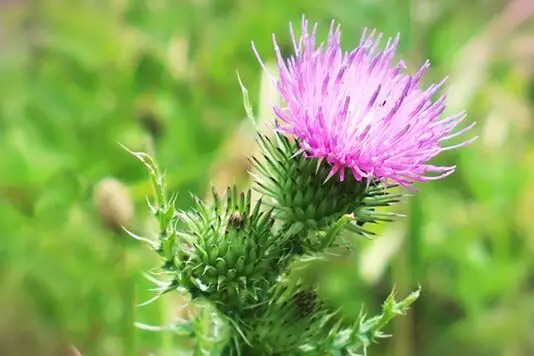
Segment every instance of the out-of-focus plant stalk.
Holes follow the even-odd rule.
[[[94,204],[103,224],[110,229],[113,234],[113,249],[110,254],[109,264],[114,267],[114,273],[117,279],[116,283],[120,292],[122,301],[121,333],[124,340],[124,351],[125,355],[132,355],[136,353],[135,320],[135,293],[134,289],[135,283],[131,275],[128,264],[128,258],[126,246],[127,236],[123,231],[123,227],[130,227],[134,213],[134,209],[133,202],[127,189],[121,182],[113,178],[104,178],[95,187],[93,197]]]
[[[227,187],[236,184],[242,189],[246,189],[251,184],[250,177],[247,172],[251,168],[249,158],[259,153],[259,148],[256,141],[256,130],[269,135],[273,127],[269,127],[273,121],[272,107],[280,102],[280,96],[278,92],[271,81],[271,77],[266,73],[262,72],[260,78],[260,82],[258,115],[255,117],[258,122],[251,122],[250,118],[246,118],[241,121],[222,147],[219,158],[215,162],[212,168],[212,175],[211,183],[218,193],[222,194]],[[276,70],[275,63],[271,61],[265,64],[274,74]],[[211,188],[206,193],[206,199],[210,200],[212,195]],[[253,191],[253,200],[257,200],[257,194]]]

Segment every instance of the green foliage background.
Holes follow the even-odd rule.
[[[240,124],[245,116],[235,70],[247,84],[255,108],[259,101],[260,68],[249,46],[252,39],[265,59],[272,56],[271,33],[275,33],[284,50],[289,50],[288,22],[298,23],[302,14],[321,23],[323,35],[333,17],[342,24],[345,47],[355,46],[365,25],[391,35],[401,32],[401,52],[413,71],[428,57],[433,63],[427,82],[449,75],[450,114],[466,108],[480,138],[474,145],[444,155],[438,160],[459,165],[457,173],[448,179],[419,186],[421,191],[401,208],[409,218],[381,229],[377,241],[357,241],[357,253],[352,257],[306,271],[323,287],[324,294],[356,319],[363,303],[374,313],[395,282],[401,294],[422,285],[423,293],[408,317],[400,319],[390,330],[396,336],[371,351],[375,355],[534,355],[534,226],[531,213],[534,209],[534,151],[532,126],[534,105],[534,2],[530,0],[315,0],[130,0],[13,0],[0,2],[0,282],[0,355],[75,355],[68,345],[75,345],[83,355],[184,355],[190,341],[172,333],[155,333],[131,327],[131,320],[162,326],[180,314],[183,302],[172,296],[138,309],[133,306],[150,298],[150,283],[141,275],[158,262],[148,249],[103,226],[93,201],[93,189],[100,180],[111,175],[126,184],[136,207],[131,229],[142,234],[151,229],[144,197],[152,192],[144,168],[117,144],[137,150],[146,149],[151,135],[160,165],[166,169],[171,190],[180,191],[179,208],[190,206],[189,191],[202,196],[211,182],[222,173],[242,182],[245,168],[230,152],[247,151]]]

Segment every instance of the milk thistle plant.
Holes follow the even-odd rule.
[[[385,336],[383,329],[393,317],[404,314],[419,295],[418,289],[398,302],[392,294],[385,300],[380,315],[369,317],[362,313],[357,323],[350,323],[318,295],[316,287],[292,275],[295,263],[329,258],[341,244],[340,235],[345,229],[363,236],[372,236],[369,224],[391,221],[397,214],[383,208],[399,202],[403,189],[415,191],[414,184],[443,178],[454,172],[455,166],[434,166],[428,161],[441,152],[468,144],[472,138],[456,145],[444,146],[445,142],[470,130],[473,125],[459,131],[452,132],[466,117],[465,113],[443,118],[446,96],[434,97],[445,82],[422,88],[421,79],[429,65],[427,61],[414,75],[408,74],[403,62],[394,62],[399,37],[390,40],[380,49],[381,34],[364,31],[358,46],[350,52],[344,52],[340,46],[341,30],[332,24],[326,43],[316,45],[316,25],[311,29],[303,18],[300,38],[290,30],[294,54],[285,59],[273,37],[275,52],[278,62],[278,79],[271,77],[283,100],[283,105],[273,107],[277,118],[272,135],[256,134],[261,154],[252,158],[253,189],[260,193],[260,200],[253,201],[250,190],[240,192],[231,186],[223,196],[214,192],[212,202],[207,203],[193,196],[194,208],[188,211],[177,211],[174,206],[175,196],[167,197],[164,178],[155,161],[145,153],[131,152],[148,167],[155,194],[150,207],[159,224],[159,240],[154,241],[131,234],[147,243],[162,257],[158,295],[173,291],[188,294],[199,313],[191,320],[178,323],[172,328],[195,338],[194,355],[364,355],[372,343]],[[252,110],[247,105],[247,111],[252,118]],[[260,62],[265,69],[258,53],[254,50]]]

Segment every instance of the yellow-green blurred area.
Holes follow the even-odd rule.
[[[152,251],[124,234],[118,227],[123,224],[139,235],[150,236],[155,232],[144,198],[152,193],[145,169],[119,145],[156,154],[159,164],[165,169],[170,191],[179,191],[178,208],[187,209],[191,202],[189,192],[203,196],[211,183],[218,187],[236,182],[246,187],[247,155],[254,153],[254,135],[247,123],[236,70],[247,86],[255,111],[269,121],[268,89],[261,90],[261,69],[249,45],[253,40],[264,59],[273,58],[272,32],[286,54],[290,50],[289,21],[298,24],[303,14],[320,23],[320,36],[325,34],[332,18],[342,23],[344,48],[355,47],[364,26],[392,35],[401,32],[400,54],[413,72],[429,57],[433,65],[426,77],[426,85],[448,75],[449,115],[465,108],[479,138],[473,145],[443,154],[435,162],[458,165],[456,174],[444,180],[418,185],[419,192],[394,209],[408,215],[396,223],[378,227],[379,236],[373,241],[357,238],[354,254],[306,271],[320,286],[324,296],[355,320],[362,309],[374,314],[394,284],[401,296],[422,285],[422,295],[406,317],[400,318],[386,330],[394,335],[370,350],[370,355],[439,355],[508,356],[534,355],[534,148],[533,133],[534,97],[534,0],[173,0],[1,0],[0,13],[0,356],[52,355],[185,355],[190,341],[170,332],[153,332],[132,327],[134,322],[163,326],[184,315],[183,301],[171,294],[145,307],[134,307],[154,296],[153,285],[142,275],[160,263]]]

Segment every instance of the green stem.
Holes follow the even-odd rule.
[[[122,235],[116,235],[115,252],[115,262],[118,269],[117,284],[119,286],[120,290],[123,312],[121,332],[124,348],[124,356],[136,355],[136,344],[135,325],[135,292],[134,288],[135,282],[131,277],[129,272],[125,247],[125,241],[126,237]]]

